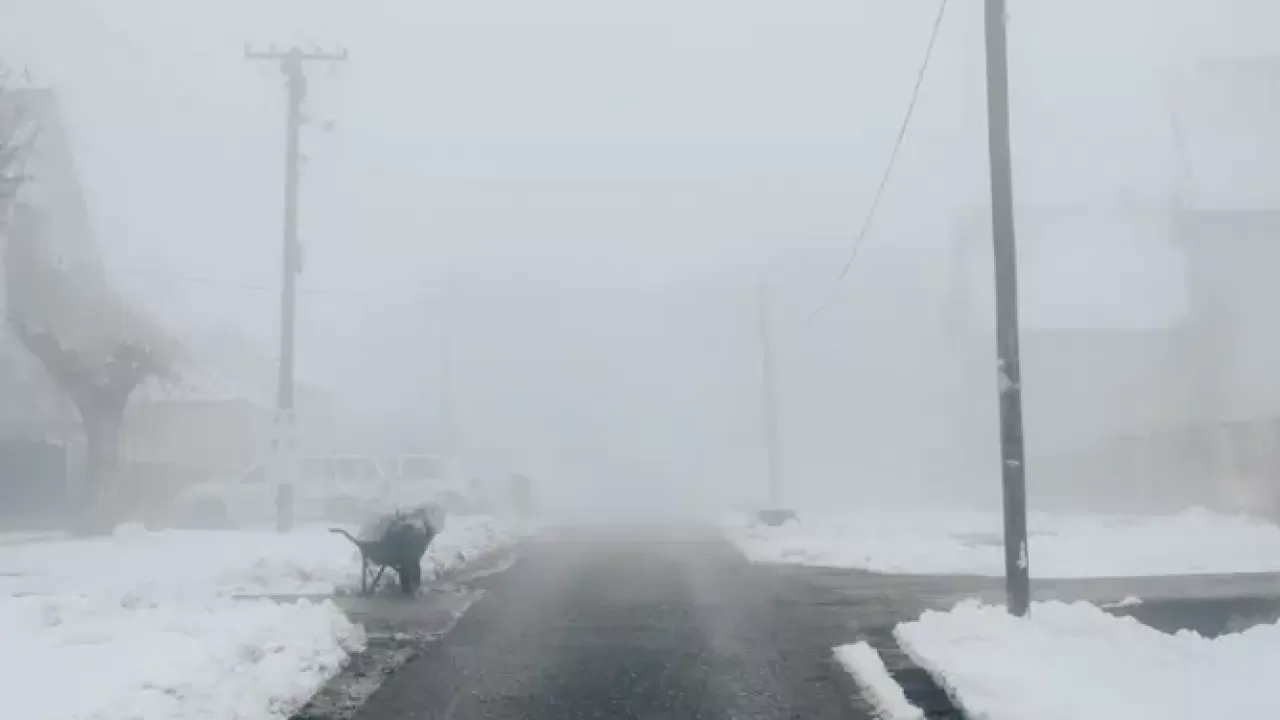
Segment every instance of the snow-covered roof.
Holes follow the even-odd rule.
[[[277,365],[270,354],[232,328],[216,328],[186,329],[177,342],[173,367],[167,378],[153,378],[137,390],[133,398],[135,402],[246,402],[265,408],[276,407]],[[298,407],[332,404],[321,389],[299,382],[296,388]],[[169,328],[167,332],[179,336],[178,328]]]
[[[150,403],[177,402],[246,402],[264,407],[272,407],[271,398],[235,382],[207,368],[191,365],[185,365],[174,369],[172,378],[151,378],[136,390],[133,398],[133,402]]]
[[[62,107],[55,92],[48,88],[11,88],[0,94],[0,133],[13,131],[27,124],[35,126],[34,140],[24,155],[24,171],[27,178],[19,192],[18,200],[47,214],[51,223],[44,241],[52,244],[51,251],[58,259],[62,268],[83,266],[91,273],[101,275],[102,263],[73,153],[73,149]]]

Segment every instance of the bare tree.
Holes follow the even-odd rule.
[[[46,258],[30,237],[15,236],[11,241],[8,256],[12,278],[21,282],[8,282],[11,324],[24,346],[39,360],[57,386],[68,396],[80,414],[86,446],[86,478],[76,502],[77,529],[86,533],[110,531],[125,509],[119,479],[119,443],[125,413],[132,393],[150,378],[166,376],[170,353],[161,334],[126,306],[97,278],[86,277],[81,270],[60,268]]]
[[[27,179],[22,171],[26,153],[40,152],[34,131],[10,119],[8,132],[0,135],[0,189],[7,197],[5,291],[10,325],[20,340],[79,411],[86,444],[86,477],[76,503],[76,530],[88,533],[109,531],[120,518],[123,508],[119,479],[119,445],[124,416],[131,395],[145,380],[165,374],[169,354],[162,334],[131,309],[109,287],[98,263],[70,263],[56,243],[56,216],[51,208],[25,203],[16,191]]]
[[[115,340],[98,349],[82,349],[61,344],[55,333],[48,331],[33,332],[22,323],[15,321],[17,332],[26,346],[40,361],[60,388],[70,397],[81,417],[86,443],[86,481],[77,503],[78,529],[85,532],[106,532],[118,521],[123,510],[118,476],[120,435],[130,395],[147,379],[163,373],[165,368],[153,349],[130,340]]]

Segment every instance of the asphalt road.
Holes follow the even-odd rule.
[[[360,720],[449,719],[537,720],[636,719],[644,720],[861,719],[873,717],[846,675],[832,660],[832,646],[874,636],[883,641],[885,629],[918,609],[904,606],[899,614],[892,597],[872,589],[849,600],[847,580],[837,594],[784,570],[750,565],[714,531],[636,527],[628,531],[562,531],[529,543],[515,567],[482,582],[486,592],[450,632],[392,675],[354,716]],[[951,717],[942,709],[930,717]]]

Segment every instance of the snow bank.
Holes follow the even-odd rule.
[[[6,717],[41,720],[262,720],[287,718],[345,665],[349,653],[363,646],[363,633],[332,602],[278,602],[234,596],[327,594],[359,586],[359,555],[350,541],[323,528],[305,528],[289,534],[245,531],[151,531],[128,525],[111,537],[0,545],[0,692]],[[517,534],[488,517],[451,517],[423,560],[425,579],[436,577],[516,540]]]
[[[909,702],[902,688],[890,674],[877,651],[864,641],[835,648],[835,658],[854,679],[864,698],[876,711],[880,720],[924,720],[926,714]]]
[[[133,604],[81,596],[0,598],[0,697],[4,698],[5,716],[27,720],[176,720],[236,718],[242,720],[286,718],[344,665],[349,653],[363,646],[363,633],[330,602],[279,604],[268,601],[236,601],[212,599],[203,603],[135,600]]]
[[[1280,527],[1248,518],[1220,515],[1197,509],[1167,517],[1091,516],[1057,516],[1037,513],[1030,516],[1030,560],[1037,578],[1119,577],[1280,571]],[[1003,577],[1002,519],[998,513],[868,512],[835,516],[801,516],[802,522],[775,528],[749,526],[737,520],[726,529],[729,536],[752,561],[849,568],[899,574],[956,574]]]
[[[949,612],[926,612],[918,621],[900,625],[895,632],[904,650],[946,688],[971,719],[982,720],[1200,720],[1204,718],[1271,718],[1280,704],[1280,685],[1274,681],[1274,669],[1280,666],[1280,624],[1259,626],[1242,633],[1210,640],[1190,632],[1166,635],[1128,618],[1117,618],[1090,604],[1036,603],[1028,620],[1011,617],[1002,609],[967,601]]]
[[[442,573],[454,571],[498,549],[513,545],[526,531],[509,522],[500,522],[488,516],[456,516],[448,519],[444,530],[433,542],[424,559],[424,582]]]
[[[142,597],[195,598],[232,595],[324,595],[359,587],[359,555],[349,540],[322,527],[306,527],[287,534],[270,531],[194,531],[172,530],[153,532],[130,526],[110,537],[0,546],[0,594],[62,594],[67,593],[129,595]],[[487,516],[452,516],[422,561],[426,580],[515,541],[516,533]]]

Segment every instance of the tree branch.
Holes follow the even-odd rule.
[[[50,332],[32,333],[20,319],[15,319],[13,323],[19,338],[28,349],[41,363],[57,385],[67,392],[77,406],[82,408],[92,401],[94,390],[94,383],[82,356],[74,351],[64,348]]]

